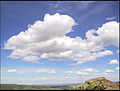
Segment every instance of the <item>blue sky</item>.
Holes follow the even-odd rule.
[[[1,75],[2,83],[6,83],[29,84],[49,84],[53,84],[76,83],[80,83],[91,78],[98,77],[105,77],[113,81],[118,81],[118,67],[119,61],[118,57],[119,53],[118,48],[118,40],[119,32],[118,28],[119,20],[119,6],[117,1],[1,1],[1,61],[1,70],[2,74]],[[62,41],[63,45],[60,41]],[[43,24],[43,26],[40,25]]]

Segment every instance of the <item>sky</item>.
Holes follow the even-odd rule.
[[[119,6],[118,1],[0,1],[1,7],[1,44],[0,42],[1,50],[1,83],[14,84],[30,84],[34,85],[55,84],[80,83],[92,78],[100,77],[104,77],[112,81],[119,81]]]

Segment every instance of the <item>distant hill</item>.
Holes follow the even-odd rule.
[[[47,85],[48,86],[54,88],[66,88],[70,86],[82,84],[80,83],[72,83],[68,84],[59,84]]]

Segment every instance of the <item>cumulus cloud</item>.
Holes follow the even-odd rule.
[[[40,59],[39,58],[38,56],[27,56],[22,59],[28,62],[35,62]]]
[[[16,73],[18,71],[15,69],[10,69],[6,71],[8,72],[6,73]]]
[[[119,46],[119,23],[116,22],[116,21],[112,21],[107,23],[102,25],[102,27],[101,27],[96,31],[97,33],[101,39],[102,41],[100,42],[104,44],[103,45],[107,46],[110,45],[114,45]]]
[[[39,69],[38,71],[37,69],[37,73],[56,73],[56,71],[54,70],[43,69]]]
[[[65,71],[64,73],[68,74],[69,75],[73,74],[80,75],[88,75],[90,73],[99,72],[99,70],[92,68],[84,68],[86,69],[75,70]]]
[[[117,70],[119,70],[119,67],[114,68]]]
[[[106,20],[112,20],[116,19],[116,17],[107,17]]]
[[[14,73],[21,74],[26,73],[24,71],[15,69],[9,69],[5,72],[10,73]]]
[[[33,25],[29,25],[28,29],[19,33],[18,35],[15,35],[10,38],[6,41],[4,45],[4,49],[11,50],[12,50],[12,53],[8,56],[15,59],[23,59],[24,61],[31,62],[35,62],[39,60],[46,59],[46,58],[50,60],[61,61],[68,60],[72,60],[76,61],[76,63],[72,65],[75,65],[85,63],[87,62],[96,60],[97,58],[113,54],[113,52],[105,49],[106,46],[113,45],[117,47],[118,47],[119,42],[118,37],[119,39],[119,23],[115,21],[108,22],[104,24],[96,30],[93,29],[86,32],[86,39],[82,39],[81,37],[72,38],[68,36],[65,35],[65,34],[75,30],[72,30],[72,27],[76,25],[76,24],[75,20],[71,17],[67,15],[62,15],[58,13],[57,13],[53,15],[47,14],[45,14],[43,21],[37,20]],[[97,34],[97,36],[95,35],[93,34]]]
[[[42,68],[41,69],[37,68],[29,68],[27,69],[10,69],[5,72],[10,73],[14,73],[21,74],[25,73],[23,74],[29,73],[33,73],[31,74],[36,73],[41,73],[52,74],[57,73],[57,71],[52,69],[48,69]]]
[[[71,31],[72,31],[72,26],[75,25],[75,21],[70,17],[67,15],[61,15],[57,13],[55,15],[51,15],[47,14],[44,16],[44,21],[40,21],[40,20],[37,21],[32,25],[24,32],[23,31],[18,34],[19,35],[13,36],[7,41],[7,42],[5,46],[5,49],[12,49],[10,50],[14,49],[25,48],[30,46],[34,46],[37,43],[43,43],[41,42],[45,43],[42,41],[48,41],[46,40],[52,39],[58,37],[60,37],[65,36],[63,35]]]
[[[69,75],[73,74],[80,75],[88,75],[89,73],[81,71],[65,71],[64,73],[68,74]]]
[[[115,59],[113,60],[112,60],[108,63],[111,64],[119,64],[119,61]]]
[[[117,50],[117,53],[119,53],[119,50]]]
[[[109,69],[105,71],[107,73],[114,72],[114,70]]]
[[[87,68],[85,69],[84,70],[84,71],[89,72],[100,72],[98,70],[91,68]]]

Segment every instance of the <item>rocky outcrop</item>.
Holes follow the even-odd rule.
[[[108,80],[103,77],[98,77],[100,78],[96,78],[85,81],[86,82],[79,85],[73,86],[71,86],[67,89],[69,90],[119,90],[120,88],[120,83],[118,82],[114,83]]]

